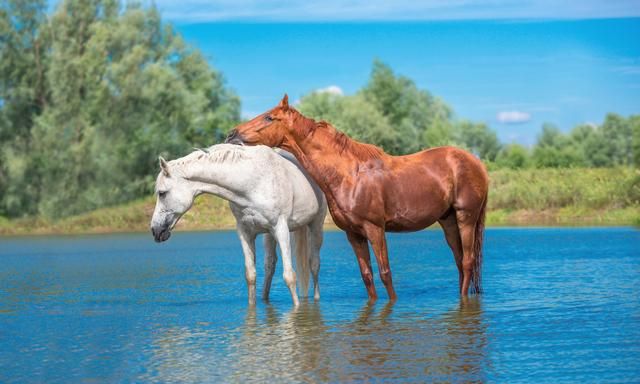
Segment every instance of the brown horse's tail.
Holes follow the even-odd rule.
[[[482,279],[482,263],[483,259],[482,254],[483,237],[484,233],[487,199],[486,196],[481,208],[478,219],[476,223],[474,241],[473,250],[475,257],[475,262],[472,273],[471,282],[472,293],[480,294],[482,291],[481,283]]]

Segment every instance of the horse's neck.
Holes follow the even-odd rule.
[[[197,195],[205,193],[214,195],[236,204],[243,205],[245,202],[243,195],[239,193],[242,183],[234,181],[234,176],[232,171],[232,167],[225,166],[224,164],[217,164],[209,162],[204,163],[200,161],[191,165],[187,173],[187,178],[190,182]]]
[[[337,131],[332,127],[322,127],[316,129],[311,136],[305,132],[301,132],[293,141],[288,144],[286,149],[293,153],[303,166],[316,182],[323,191],[329,200],[335,200],[333,197],[341,187],[344,179],[350,178],[354,168],[357,168],[358,159],[347,151],[341,151],[334,143],[334,137]]]

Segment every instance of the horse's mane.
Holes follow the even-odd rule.
[[[347,152],[361,160],[378,159],[382,157],[385,153],[381,148],[371,144],[363,143],[354,140],[344,133],[338,130],[329,123],[323,120],[317,122],[314,120],[306,117],[297,111],[294,111],[297,113],[296,120],[296,126],[300,127],[304,135],[309,137],[313,136],[316,132],[321,130],[327,133],[332,140],[329,144],[332,144],[340,153]]]
[[[245,151],[245,147],[231,144],[218,144],[205,149],[197,149],[191,153],[181,158],[176,159],[169,162],[170,165],[179,167],[181,168],[197,161],[201,161],[205,160],[217,164],[225,163],[232,164],[236,163],[241,160],[247,158],[247,155]]]

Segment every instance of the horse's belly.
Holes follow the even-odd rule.
[[[418,220],[402,218],[397,218],[393,220],[390,220],[385,223],[385,230],[391,232],[409,232],[418,231],[428,227],[435,223],[438,218],[431,216],[428,217],[423,217]]]

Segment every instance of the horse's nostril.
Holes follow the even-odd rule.
[[[236,144],[243,144],[239,134],[237,130],[235,130],[235,129],[231,131],[225,140],[225,143]]]

